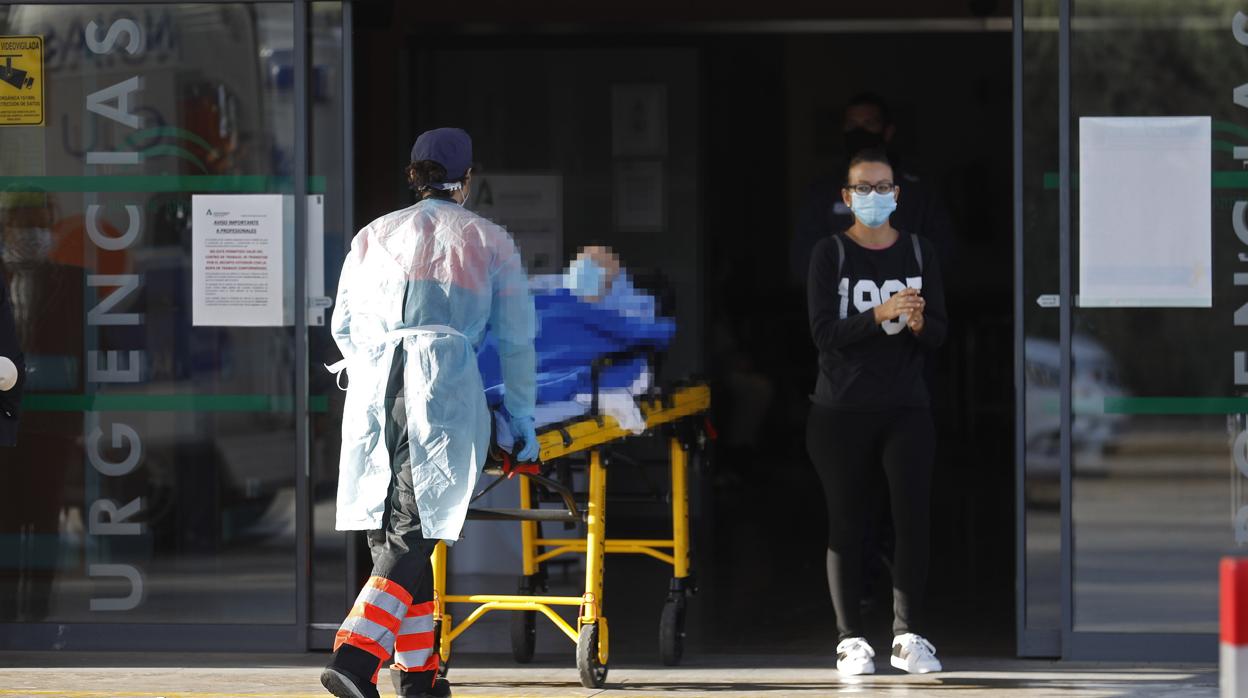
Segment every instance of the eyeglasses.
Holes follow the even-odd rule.
[[[873,191],[882,195],[892,193],[896,187],[894,183],[885,181],[874,184],[863,183],[846,185],[844,188],[860,195],[865,195],[869,194]]]

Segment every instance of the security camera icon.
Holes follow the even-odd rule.
[[[22,54],[0,54],[0,58],[6,59],[4,65],[0,66],[0,80],[12,86],[17,89],[30,88],[34,85],[34,78],[27,75],[27,71],[15,68],[12,65],[13,58],[21,58]]]

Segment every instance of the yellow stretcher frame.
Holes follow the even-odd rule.
[[[586,515],[587,532],[585,539],[538,538],[537,520],[520,520],[524,576],[537,575],[539,563],[565,554],[582,553],[586,555],[585,591],[582,596],[497,595],[493,594],[453,595],[446,590],[447,546],[439,541],[432,555],[435,627],[440,628],[435,647],[444,663],[450,659],[453,641],[490,611],[525,611],[541,613],[577,645],[577,662],[583,686],[599,689],[605,682],[609,656],[608,622],[602,612],[605,554],[645,554],[672,566],[675,578],[683,580],[689,576],[690,560],[688,501],[687,446],[674,437],[670,439],[673,533],[671,539],[606,539],[605,522],[607,470],[602,461],[600,447],[616,440],[636,435],[622,428],[613,417],[589,417],[539,435],[542,463],[589,450],[589,488]],[[710,410],[710,389],[704,384],[676,389],[667,399],[641,399],[639,403],[648,431]],[[520,510],[533,510],[531,486],[528,476],[520,475]],[[448,604],[473,604],[477,606],[457,626],[446,608]],[[575,606],[579,608],[576,630],[553,610],[553,606]],[[538,547],[553,547],[540,555]]]

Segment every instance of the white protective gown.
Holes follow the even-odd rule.
[[[491,424],[475,355],[488,327],[498,340],[507,411],[516,416],[532,416],[535,396],[534,308],[518,249],[505,229],[449,201],[427,200],[377,219],[356,234],[342,269],[332,323],[333,335],[345,359],[329,369],[347,369],[349,383],[344,407],[336,527],[339,531],[380,529],[391,476],[390,454],[385,441],[385,394],[395,348],[406,352],[403,375],[413,484],[424,537],[452,541],[459,537],[476,480],[487,451]]]

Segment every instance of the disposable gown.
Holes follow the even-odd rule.
[[[412,476],[423,535],[428,539],[457,540],[488,446],[491,422],[475,354],[489,328],[497,342],[506,395],[505,406],[512,416],[532,416],[535,401],[534,308],[518,250],[506,230],[450,201],[427,200],[377,219],[355,236],[342,270],[332,322],[333,335],[345,359],[328,368],[336,373],[346,368],[349,381],[344,409],[336,526],[340,531],[380,529],[391,475],[390,453],[385,442],[385,394],[395,350],[406,352],[403,373]]]

